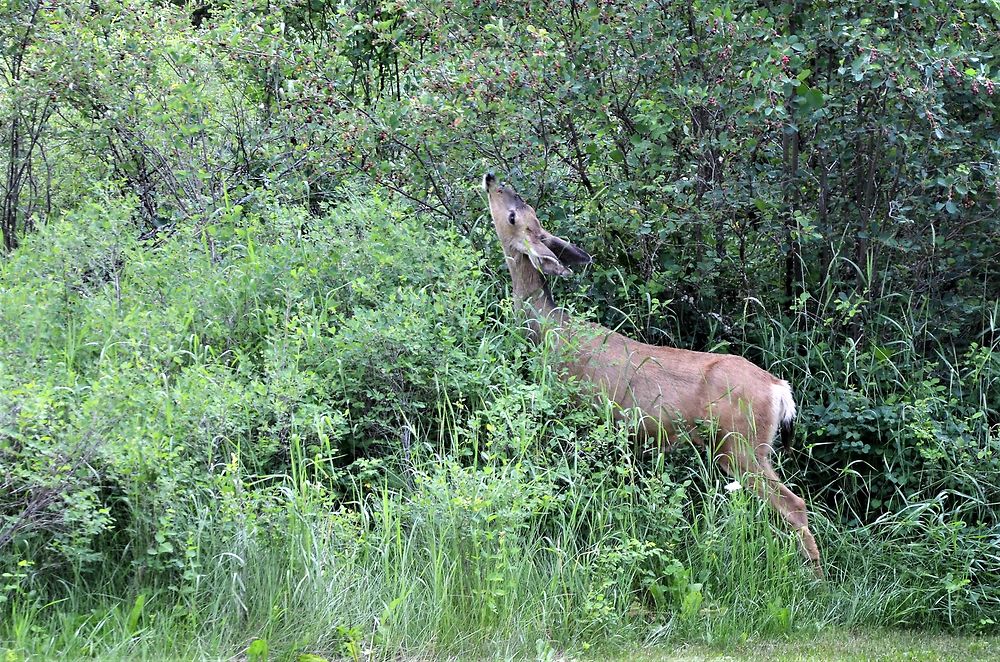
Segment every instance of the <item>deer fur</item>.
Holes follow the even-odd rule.
[[[668,443],[682,430],[698,444],[711,443],[716,461],[728,475],[747,481],[756,494],[772,506],[799,536],[801,550],[819,576],[822,572],[818,547],[809,527],[805,501],[781,482],[769,459],[779,427],[790,426],[797,412],[789,384],[741,357],[643,344],[599,325],[573,319],[552,299],[545,277],[571,274],[570,267],[590,263],[591,257],[584,250],[543,230],[533,209],[508,185],[501,185],[491,173],[483,178],[490,211],[512,280],[514,298],[527,312],[529,331],[534,342],[549,341],[561,348],[559,361],[567,374],[595,385],[619,412],[628,409],[641,411],[640,435]]]

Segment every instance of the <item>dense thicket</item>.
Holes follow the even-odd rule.
[[[1000,132],[997,119],[1000,10],[996,2],[547,2],[274,0],[177,2],[7,0],[0,7],[0,180],[2,184],[0,288],[0,564],[11,578],[0,599],[43,600],[61,581],[159,587],[191,601],[227,574],[207,543],[240,539],[270,550],[266,529],[300,531],[276,513],[289,507],[354,540],[390,524],[444,541],[446,529],[420,529],[458,490],[473,537],[452,552],[484,561],[452,591],[489,598],[479,628],[517,610],[509,587],[563,563],[530,542],[545,538],[580,547],[572,601],[555,608],[539,593],[539,610],[562,614],[563,642],[614,630],[634,614],[681,614],[691,628],[704,599],[736,604],[714,572],[726,566],[701,522],[714,508],[710,477],[692,498],[679,468],[671,474],[557,382],[545,355],[527,346],[503,300],[506,277],[477,186],[486,169],[514,182],[549,228],[589,250],[596,263],[556,292],[581,314],[651,342],[742,354],[792,381],[802,412],[786,467],[821,514],[835,567],[857,562],[856,551],[876,544],[870,572],[905,587],[875,620],[908,623],[928,616],[963,627],[990,627],[998,596],[1000,471]],[[374,573],[384,547],[352,546],[341,558]],[[348,641],[374,614],[339,615]],[[766,623],[782,622],[789,592],[766,609]],[[810,605],[845,624],[871,617]],[[388,579],[371,590],[387,605],[399,596]],[[606,504],[581,519],[562,508],[574,503]],[[385,507],[375,516],[363,503],[379,485]],[[604,528],[592,524],[614,511],[631,513]],[[588,544],[613,552],[587,557]]]

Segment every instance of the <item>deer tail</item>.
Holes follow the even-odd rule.
[[[797,414],[796,407],[788,381],[780,380],[773,387],[774,407],[782,444],[786,451],[791,449],[794,438],[794,420]]]

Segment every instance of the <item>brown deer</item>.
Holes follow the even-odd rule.
[[[710,441],[717,462],[729,476],[744,477],[758,496],[770,504],[799,536],[801,550],[817,574],[822,575],[818,546],[809,528],[805,502],[781,482],[769,459],[780,426],[788,430],[797,412],[789,384],[741,357],[642,344],[598,325],[573,319],[554,303],[545,277],[572,274],[569,267],[588,264],[592,258],[580,248],[543,230],[534,211],[510,185],[500,185],[492,173],[483,177],[490,213],[509,268],[515,301],[526,309],[530,334],[534,341],[550,340],[559,350],[561,366],[568,374],[596,385],[620,414],[625,409],[637,409],[643,417],[638,431],[649,439],[668,441],[684,431],[699,445]]]

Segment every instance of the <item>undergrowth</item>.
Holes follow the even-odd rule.
[[[1000,589],[997,527],[988,512],[995,502],[995,436],[988,423],[999,375],[991,352],[930,344],[930,358],[905,334],[931,339],[918,316],[893,318],[902,339],[882,347],[825,347],[814,330],[747,306],[742,351],[795,383],[802,410],[796,448],[782,455],[781,474],[812,498],[810,516],[828,570],[826,580],[815,580],[800,558],[794,538],[749,490],[721,475],[698,449],[681,440],[672,450],[638,447],[627,425],[584,402],[576,385],[562,380],[549,353],[532,348],[505,301],[496,267],[456,234],[427,231],[411,213],[376,197],[350,202],[319,220],[277,205],[269,216],[229,209],[224,221],[146,243],[130,237],[128,205],[96,204],[44,229],[2,266],[0,365],[0,570],[0,643],[9,657],[198,658],[294,659],[301,654],[350,659],[432,655],[544,656],[688,641],[725,645],[840,627],[917,627],[965,632],[993,630]],[[916,454],[905,475],[884,449]],[[865,451],[873,430],[891,443]]]

